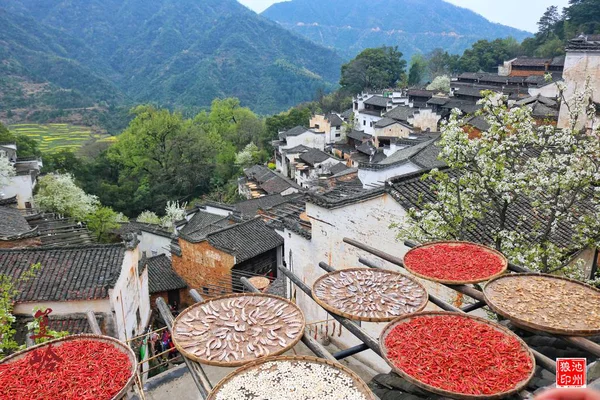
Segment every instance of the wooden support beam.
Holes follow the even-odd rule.
[[[182,357],[200,393],[201,400],[206,399],[213,387],[206,375],[200,364],[185,357]],[[156,301],[156,305],[162,318],[165,322],[171,334],[174,320],[173,316],[168,306],[163,298],[159,297]]]
[[[95,315],[93,311],[90,310],[86,312],[86,316],[88,321],[88,323],[93,334],[99,335],[103,335]]]

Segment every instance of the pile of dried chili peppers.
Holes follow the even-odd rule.
[[[517,339],[496,329],[489,325],[469,318],[456,315],[425,315],[415,317],[408,322],[400,323],[389,332],[385,339],[385,346],[387,350],[387,358],[399,369],[422,383],[454,393],[473,395],[489,395],[502,393],[513,389],[530,375],[534,366],[528,353]]]
[[[48,358],[48,346],[34,350],[25,357],[12,363],[0,364],[0,399],[25,400],[66,400],[70,399],[87,400],[108,400],[113,398],[126,384],[131,375],[131,363],[128,355],[109,344],[92,340],[72,340],[51,348],[52,358]]]
[[[486,249],[474,244],[465,243],[455,244],[440,243],[429,246],[415,248],[406,254],[404,262],[408,269],[420,275],[440,280],[453,281],[470,281],[489,278],[501,272],[504,267],[504,262],[499,256]]]

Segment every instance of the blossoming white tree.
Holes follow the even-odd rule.
[[[68,174],[49,174],[38,179],[38,192],[34,198],[37,205],[41,210],[60,214],[70,216],[79,221],[85,221],[88,215],[93,214],[101,204],[96,196],[88,194],[82,189],[77,186],[72,175]]]
[[[186,214],[185,209],[188,203],[184,203],[180,205],[178,201],[173,202],[169,201],[166,206],[165,211],[165,215],[161,222],[163,227],[171,229],[174,226],[175,222],[179,221],[185,218]]]
[[[434,170],[424,178],[430,180],[437,201],[422,204],[418,209],[409,210],[410,217],[402,227],[400,236],[425,241],[436,239],[476,239],[501,251],[512,261],[538,271],[551,272],[561,270],[572,277],[583,278],[580,267],[567,267],[568,262],[577,251],[596,244],[600,227],[600,137],[597,127],[583,131],[576,129],[580,118],[593,116],[595,112],[589,85],[568,104],[571,120],[567,129],[558,129],[550,123],[540,124],[533,118],[529,107],[506,107],[506,97],[500,101],[490,93],[481,101],[480,115],[486,120],[490,127],[477,138],[470,140],[458,110],[454,110],[449,120],[442,129],[440,158],[448,164],[448,169]],[[562,85],[559,89],[563,103],[562,90]]]

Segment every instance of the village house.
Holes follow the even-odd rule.
[[[230,217],[223,217],[199,211],[179,233],[179,237],[172,245],[172,269],[185,281],[189,288],[193,288],[207,296],[213,296],[241,290],[240,277],[261,275],[273,278],[277,277],[277,268],[281,264],[283,239],[260,219],[254,218],[244,222],[232,221]],[[183,304],[189,304],[189,299],[182,299]]]
[[[382,117],[387,112],[394,108],[394,105],[391,97],[385,97],[380,95],[360,94],[354,98],[354,123],[355,129],[360,130],[368,134],[373,134],[374,126]]]
[[[316,149],[311,149],[308,151],[300,154],[299,158],[294,167],[294,171],[292,172],[292,176],[301,187],[310,188],[317,185],[320,177],[327,175],[332,175],[331,168],[339,164],[340,160],[336,159],[331,155]]]
[[[324,115],[317,114],[312,117],[310,121],[310,127],[313,131],[325,134],[325,145],[330,145],[340,141],[345,140],[345,131],[343,128],[344,122],[340,115],[331,112],[330,114]]]
[[[141,260],[148,272],[148,284],[150,299],[150,307],[155,309],[156,299],[160,297],[164,299],[174,310],[180,309],[182,303],[182,299],[186,298],[188,290],[186,282],[173,270],[170,257],[162,253],[161,255],[156,256]]]
[[[55,326],[64,323],[85,328],[85,323],[76,324],[84,313],[91,311],[101,317],[103,333],[117,338],[123,341],[141,333],[147,326],[150,316],[150,310],[148,286],[148,273],[146,269],[139,270],[137,247],[127,247],[123,244],[61,247],[48,247],[21,249],[0,249],[0,273],[7,275],[16,283],[33,264],[39,264],[40,268],[29,281],[17,283],[16,288],[19,292],[15,299],[14,312],[15,316],[30,317],[34,309],[43,308],[51,308]],[[78,330],[69,333],[80,333]]]
[[[16,155],[18,151],[16,143],[3,143],[0,143],[0,157],[7,158],[13,166],[15,170],[15,176],[9,178],[9,182],[0,188],[0,199],[16,197],[18,208],[23,209],[33,208],[33,192],[37,183],[37,178],[43,165],[42,160],[35,157],[20,158]]]
[[[577,91],[582,91],[585,86],[587,78],[592,89],[592,99],[595,104],[600,104],[600,35],[581,35],[567,43],[563,77],[566,86],[566,90],[564,94],[567,101],[571,100]],[[569,120],[569,111],[564,101],[561,106],[558,124],[558,128],[564,128],[568,126]],[[593,122],[596,127],[600,121],[600,107],[597,107],[597,113],[595,118],[595,122],[586,118],[581,120],[579,127],[591,127]]]
[[[300,186],[293,181],[262,165],[256,165],[244,170],[245,177],[238,179],[238,190],[240,195],[250,199],[261,197],[268,195],[276,194],[287,195],[299,192]]]
[[[300,126],[298,126],[283,132],[279,133],[279,140],[273,143],[274,147],[283,149],[292,148],[301,145],[311,148],[315,148],[321,150],[325,150],[325,132],[320,132]]]
[[[174,232],[168,230],[159,225],[136,222],[137,221],[130,221],[122,224],[118,231],[122,238],[129,240],[137,240],[139,243],[138,248],[140,258],[146,257],[147,258],[163,255],[170,257],[170,245],[171,241],[174,236]]]
[[[515,77],[525,77],[537,75],[538,76],[543,76],[547,73],[553,73],[562,74],[565,63],[565,56],[560,56],[552,58],[519,57],[505,62],[502,65],[498,67],[498,76]]]
[[[276,157],[276,170],[280,172],[287,177],[293,179],[293,175],[294,167],[300,155],[312,149],[303,145],[299,145],[292,148],[284,149],[278,149]]]

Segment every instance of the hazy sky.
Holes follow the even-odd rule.
[[[568,0],[446,0],[454,4],[471,9],[492,21],[533,32],[537,31],[537,22],[547,7],[553,5],[558,5],[560,10],[568,4]],[[276,0],[238,0],[243,4],[260,13],[270,5],[280,1]]]

